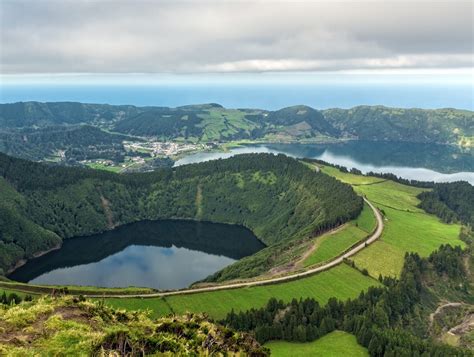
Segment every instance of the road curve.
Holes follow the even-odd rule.
[[[261,280],[212,286],[199,288],[194,288],[177,290],[162,292],[143,294],[118,294],[114,295],[110,294],[104,295],[84,295],[85,297],[94,298],[100,298],[104,297],[109,298],[148,298],[197,293],[253,286],[272,284],[292,280],[310,275],[327,270],[342,263],[345,258],[351,257],[375,241],[381,236],[384,227],[382,215],[380,213],[371,202],[370,203],[365,197],[364,200],[370,207],[373,211],[376,218],[377,224],[376,229],[371,236],[342,255],[323,265],[301,272],[278,277]]]

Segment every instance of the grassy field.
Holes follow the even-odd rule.
[[[4,292],[7,295],[14,293],[18,295],[22,298],[23,298],[27,295],[31,295],[32,297],[35,295],[31,294],[30,294],[16,290],[13,290],[0,288],[0,294],[1,296]]]
[[[87,166],[93,169],[109,171],[114,172],[119,172],[124,168],[117,166],[108,166],[103,164],[97,163],[91,163],[87,164]]]
[[[331,297],[342,299],[355,298],[361,291],[378,284],[377,280],[363,276],[360,272],[344,264],[327,271],[305,278],[279,284],[243,288],[193,294],[173,296],[162,298],[137,299],[133,298],[128,299],[107,299],[106,302],[113,306],[129,309],[151,309],[153,316],[159,316],[172,312],[180,314],[187,312],[206,312],[212,317],[218,319],[223,318],[232,308],[236,311],[245,310],[264,306],[271,297],[288,301],[294,298],[301,298],[312,297],[324,304]]]
[[[425,213],[422,209],[417,207],[420,202],[416,196],[427,189],[423,189],[404,185],[391,181],[386,181],[374,184],[354,186],[356,192],[366,195],[372,203],[408,212],[418,212]]]
[[[331,260],[333,258],[338,256],[350,247],[367,236],[367,232],[349,223],[341,229],[324,235],[320,237],[316,238],[315,245],[316,247],[312,254],[310,255],[304,260],[303,265],[306,267]]]
[[[256,127],[256,124],[246,119],[245,118],[245,113],[238,110],[215,108],[210,110],[205,114],[199,114],[198,116],[202,118],[202,122],[196,126],[203,128],[203,133],[200,139],[202,141],[208,141],[219,140],[223,137],[226,138],[231,137],[243,129],[249,132]]]
[[[23,292],[29,294],[50,294],[56,292],[60,289],[68,288],[67,289],[69,293],[78,295],[83,293],[84,295],[91,294],[103,295],[112,294],[141,294],[154,292],[155,290],[148,288],[133,287],[119,288],[103,288],[91,286],[71,286],[49,285],[38,285],[9,281],[0,281],[0,290],[8,290],[18,292]]]
[[[394,276],[398,276],[403,265],[404,256],[405,252],[416,252],[423,256],[427,256],[442,244],[447,244],[465,246],[464,242],[459,239],[460,226],[453,224],[450,225],[441,223],[437,217],[423,213],[405,212],[381,206],[385,213],[385,228],[381,239],[359,253],[354,258],[356,265],[360,268],[366,268],[372,276],[376,277],[380,274]]]
[[[442,244],[447,244],[465,246],[464,242],[459,239],[460,225],[443,223],[436,216],[428,214],[418,207],[419,201],[416,196],[426,190],[420,188],[404,185],[391,181],[382,181],[378,178],[365,178],[355,175],[343,173],[332,167],[322,167],[322,171],[332,175],[343,181],[351,184],[358,193],[364,195],[384,213],[385,218],[384,223],[385,227],[381,239],[360,252],[353,258],[358,268],[366,268],[372,276],[376,277],[380,274],[394,276],[398,276],[402,268],[405,252],[416,252],[423,256],[427,256]]]
[[[357,343],[355,336],[341,331],[334,331],[313,342],[303,343],[299,343],[280,341],[271,341],[264,345],[271,350],[271,355],[276,357],[307,356],[342,357],[346,356],[357,357],[369,356],[368,351]]]
[[[376,222],[373,212],[368,205],[364,203],[364,207],[358,218],[348,223],[340,229],[327,233],[322,236],[315,239],[315,250],[303,262],[303,266],[306,267],[327,261],[338,256],[356,243],[367,237],[375,228]]]
[[[337,168],[329,166],[323,166],[317,165],[320,167],[321,171],[340,180],[340,181],[354,185],[363,185],[372,184],[378,182],[384,181],[384,179],[375,177],[356,175],[348,173],[344,173],[338,170]]]
[[[369,234],[373,232],[375,230],[376,224],[376,220],[374,214],[368,204],[364,202],[364,206],[362,211],[358,218],[354,221],[353,222],[358,228],[364,231]]]

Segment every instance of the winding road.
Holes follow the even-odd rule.
[[[263,285],[272,284],[293,280],[327,270],[344,262],[344,259],[351,257],[375,241],[381,236],[384,227],[382,215],[380,213],[371,202],[369,202],[365,197],[364,200],[370,207],[373,211],[377,222],[377,227],[371,236],[342,255],[323,265],[300,272],[283,276],[260,280],[236,283],[232,283],[220,285],[198,288],[194,288],[177,290],[142,294],[118,294],[114,295],[110,294],[104,295],[84,295],[85,297],[94,298],[100,298],[104,297],[109,298],[145,298],[160,297],[176,295],[188,294],[238,288]]]

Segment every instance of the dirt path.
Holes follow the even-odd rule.
[[[199,184],[198,183],[196,194],[195,204],[196,206],[196,219],[199,220],[202,216],[202,201],[203,197],[202,192],[202,186]]]
[[[107,219],[107,225],[109,229],[111,229],[115,228],[116,224],[115,226],[113,219],[113,215],[112,211],[110,207],[110,202],[102,195],[100,196],[101,202],[101,204],[105,215]]]
[[[438,306],[435,312],[431,313],[429,317],[430,322],[430,326],[431,326],[434,320],[435,316],[439,314],[443,309],[450,307],[457,307],[465,305],[463,304],[465,303],[455,302],[451,302],[449,303],[448,303]]]
[[[283,276],[266,279],[242,282],[238,283],[232,283],[207,287],[176,290],[145,294],[135,294],[125,295],[121,294],[113,295],[85,295],[86,297],[93,298],[100,298],[104,297],[109,298],[148,298],[198,293],[246,287],[272,284],[309,276],[329,269],[343,263],[344,259],[351,257],[377,240],[381,236],[384,227],[382,215],[380,213],[371,202],[364,198],[365,201],[373,211],[377,221],[377,227],[373,234],[367,239],[356,246],[346,253],[323,265],[301,272]]]

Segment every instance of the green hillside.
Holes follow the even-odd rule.
[[[370,275],[377,278],[380,274],[384,276],[399,276],[402,270],[404,255],[408,252],[416,252],[425,258],[443,244],[459,245],[464,247],[465,243],[459,238],[461,227],[458,223],[447,224],[441,221],[436,216],[426,213],[420,206],[419,196],[430,190],[406,185],[376,177],[356,175],[342,172],[335,167],[325,166],[320,169],[346,183],[352,184],[356,192],[367,197],[384,214],[384,230],[381,239],[360,252],[353,259],[359,269],[367,269]]]
[[[324,116],[332,125],[340,130],[343,134],[355,137],[362,140],[393,141],[403,141],[425,143],[455,144],[464,138],[474,136],[474,113],[466,110],[448,109],[435,109],[437,110],[391,108],[383,106],[360,106],[349,109],[329,109],[323,111]]]
[[[84,123],[132,135],[155,137],[161,140],[179,140],[191,142],[228,141],[246,139],[250,140],[281,141],[314,141],[326,139],[353,139],[383,141],[397,141],[419,143],[453,144],[467,147],[472,146],[474,135],[474,115],[472,111],[452,109],[435,109],[437,110],[391,108],[382,106],[360,106],[349,109],[329,109],[320,111],[304,105],[293,106],[274,111],[259,109],[227,109],[217,104],[192,105],[174,108],[153,106],[153,107],[118,106],[101,104],[86,104],[70,102],[50,103],[27,102],[0,104],[0,128],[5,129],[14,129],[28,127],[44,127],[61,124],[75,124]]]
[[[35,126],[47,126],[61,124],[68,124],[91,123],[99,124],[105,122],[111,122],[135,115],[148,109],[127,105],[87,104],[75,102],[52,102],[48,103],[32,102],[16,102],[18,103],[0,104],[0,128],[15,128]]]
[[[250,355],[267,356],[268,351],[260,346],[248,333],[237,333],[226,327],[218,325],[199,315],[176,316],[154,320],[142,312],[129,312],[108,307],[98,302],[83,301],[79,298],[63,297],[56,298],[44,297],[32,302],[24,302],[15,306],[4,306],[0,311],[0,355],[5,356],[102,356],[175,355],[218,355],[232,353],[239,355]]]
[[[6,271],[21,259],[30,258],[36,253],[53,248],[63,239],[101,232],[123,224],[143,220],[182,218],[244,225],[251,229],[268,247],[251,256],[237,262],[214,275],[210,280],[220,281],[234,278],[255,276],[292,259],[292,251],[300,241],[356,217],[362,208],[362,199],[356,195],[352,188],[322,173],[315,172],[298,161],[282,155],[259,154],[238,156],[233,158],[161,170],[152,173],[119,175],[109,172],[85,169],[51,166],[0,155],[0,208],[9,213],[3,217],[18,217],[0,221],[1,240],[0,251],[0,267]]]

